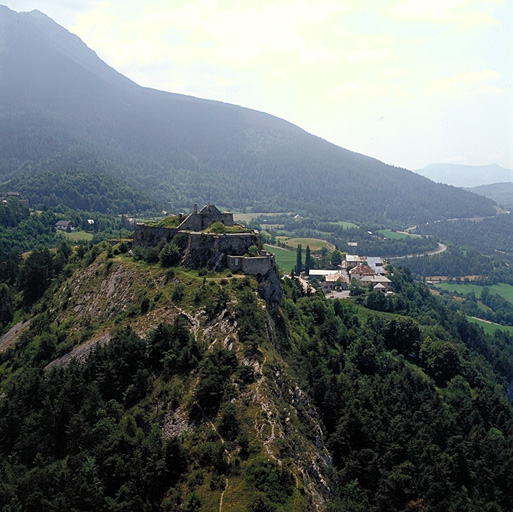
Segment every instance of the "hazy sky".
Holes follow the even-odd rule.
[[[5,5],[17,11],[40,10],[77,35],[106,62],[141,85],[232,103],[266,112],[293,122],[307,131],[344,147],[408,169],[420,168],[432,162],[452,162],[479,165],[494,163],[513,169],[513,0],[261,0],[0,0]]]

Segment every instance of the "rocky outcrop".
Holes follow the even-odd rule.
[[[267,273],[258,277],[258,291],[259,295],[267,304],[269,311],[273,314],[277,314],[283,293],[283,290],[278,272],[275,266],[274,266],[269,269]]]

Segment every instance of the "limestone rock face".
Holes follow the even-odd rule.
[[[276,267],[272,267],[266,274],[258,278],[258,292],[261,298],[267,303],[269,311],[273,314],[277,314],[283,293],[283,289],[281,285],[281,281]]]

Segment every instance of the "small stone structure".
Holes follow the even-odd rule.
[[[264,275],[268,272],[270,268],[275,267],[275,256],[265,251],[261,251],[258,257],[227,255],[227,264],[229,269],[233,272],[241,272],[245,274],[259,276]]]
[[[221,212],[213,205],[206,205],[198,212],[196,203],[193,212],[185,217],[179,225],[178,228],[179,231],[201,231],[208,228],[215,222],[219,222],[226,226],[234,226],[233,214],[229,212]]]

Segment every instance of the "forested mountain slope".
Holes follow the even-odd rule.
[[[247,277],[163,267],[130,257],[126,245],[101,244],[86,251],[62,247],[53,255],[45,250],[21,263],[18,294],[31,294],[30,278],[46,269],[53,271],[39,297],[30,297],[17,332],[0,339],[0,510],[93,510],[314,511],[509,511],[513,506],[510,477],[513,466],[513,409],[505,394],[513,375],[513,338],[501,332],[492,337],[447,308],[422,285],[413,283],[408,274],[396,267],[392,277],[395,296],[387,297],[380,292],[367,293],[351,301],[329,301],[320,295],[305,295],[298,281],[285,279],[281,310],[270,316],[256,292],[256,282]]]
[[[35,161],[76,150],[92,152],[112,163],[110,171],[117,177],[136,185],[156,199],[168,202],[168,208],[176,211],[193,203],[215,202],[233,208],[253,207],[262,210],[295,210],[350,219],[384,222],[395,221],[407,224],[447,217],[467,217],[493,214],[492,201],[464,191],[436,184],[411,172],[391,166],[333,145],[273,116],[232,105],[148,89],[140,87],[106,65],[77,38],[38,11],[18,14],[2,6],[0,12],[0,113],[0,175],[8,173],[28,160]]]
[[[469,191],[492,199],[500,205],[509,209],[513,208],[513,182],[503,182],[501,183],[495,183],[473,187]]]

